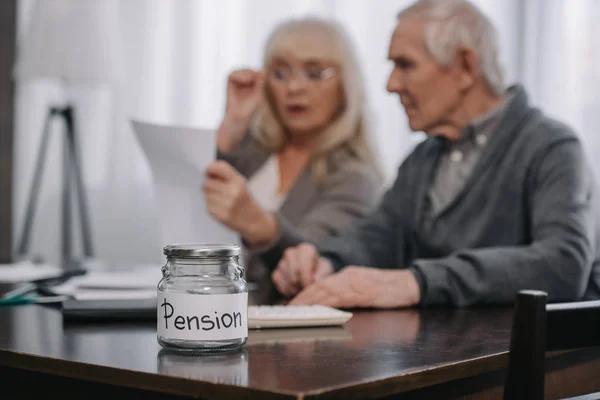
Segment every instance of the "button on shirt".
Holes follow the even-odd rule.
[[[423,217],[423,222],[426,228],[430,227],[431,221],[449,206],[463,188],[480,158],[482,153],[492,134],[497,127],[504,113],[505,105],[510,102],[507,98],[502,103],[484,115],[468,124],[461,132],[461,137],[458,141],[448,142],[447,146],[440,157],[436,172],[429,190]]]

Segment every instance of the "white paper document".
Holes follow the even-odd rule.
[[[34,280],[58,277],[63,271],[54,266],[43,264],[45,265],[39,265],[28,262],[20,262],[20,263],[0,265],[0,283],[8,283],[29,282]]]
[[[213,219],[206,210],[202,184],[207,166],[216,159],[216,130],[159,125],[136,121],[132,121],[133,128],[149,163],[153,175],[155,192],[159,208],[160,232],[163,245],[182,243],[229,244],[241,244],[238,235]]]
[[[141,299],[156,298],[157,294],[157,286],[162,277],[161,265],[133,269],[129,271],[96,272],[91,271],[82,276],[72,278],[60,285],[55,286],[51,289],[58,294],[74,296],[77,300],[118,300]]]
[[[126,291],[120,290],[79,290],[71,295],[77,300],[134,300],[157,299],[157,290],[130,290]]]
[[[104,289],[108,290],[112,289],[123,290],[150,289],[155,289],[162,278],[160,266],[153,268],[140,268],[130,271],[108,272],[90,272],[83,276],[70,279],[81,289],[96,289],[100,290]]]

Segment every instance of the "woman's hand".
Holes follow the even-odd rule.
[[[203,189],[208,212],[216,219],[231,229],[241,234],[245,241],[254,246],[266,245],[275,239],[278,233],[278,227],[276,219],[273,215],[260,207],[254,200],[249,192],[246,180],[230,165],[224,161],[216,161],[207,168],[206,178],[203,185]]]
[[[271,276],[273,282],[280,293],[287,297],[295,295],[300,291],[321,279],[334,273],[333,267],[330,261],[320,256],[317,249],[313,244],[307,243],[302,243],[295,247],[287,248]]]
[[[228,152],[238,145],[249,126],[253,115],[261,102],[264,94],[265,74],[263,71],[246,70],[237,70],[230,74],[227,85],[227,98],[225,115],[217,135],[217,145],[220,151]]]

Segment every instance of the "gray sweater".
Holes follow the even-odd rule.
[[[524,90],[518,87],[508,104],[503,117],[484,150],[473,172],[454,200],[425,227],[422,223],[425,200],[441,154],[447,144],[443,139],[431,137],[421,143],[399,168],[396,181],[374,213],[358,223],[349,231],[321,247],[321,254],[331,260],[337,270],[350,264],[383,268],[411,268],[421,287],[423,305],[443,305],[465,306],[484,303],[511,303],[520,289],[537,289],[547,291],[551,302],[600,298],[600,241],[595,180],[587,163],[581,143],[568,127],[547,117],[529,106]]]

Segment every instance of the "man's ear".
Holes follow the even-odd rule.
[[[458,73],[458,82],[460,90],[465,90],[469,88],[474,84],[480,73],[480,64],[479,57],[472,48],[459,48],[456,55],[456,61],[455,66]]]

